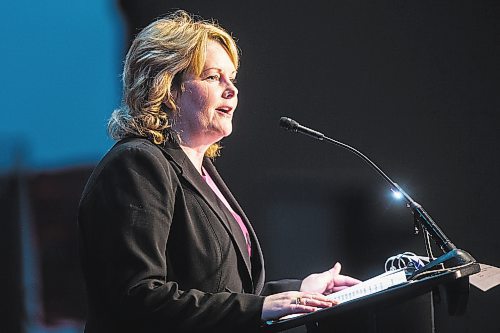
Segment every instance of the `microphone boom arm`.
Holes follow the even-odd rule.
[[[414,217],[432,238],[445,254],[421,268],[417,272],[427,271],[436,266],[445,262],[449,265],[454,266],[459,266],[474,263],[475,259],[468,253],[457,248],[444,233],[421,205],[414,200],[395,182],[388,176],[372,161],[365,155],[358,150],[351,146],[328,137],[322,133],[311,129],[301,125],[297,122],[289,118],[283,117],[280,120],[280,126],[291,131],[307,135],[316,139],[334,144],[355,154],[371,166],[383,178],[388,182],[392,190],[401,193],[406,202],[407,207],[410,208]]]

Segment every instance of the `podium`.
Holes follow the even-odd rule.
[[[339,304],[330,308],[319,310],[315,312],[288,319],[266,322],[263,328],[263,332],[277,332],[305,325],[309,333],[325,332],[376,333],[408,332],[420,333],[435,332],[435,316],[438,306],[440,313],[444,313],[448,316],[464,315],[468,299],[469,287],[469,276],[480,271],[479,264],[474,263],[442,272],[432,272],[427,276],[415,281],[410,281],[370,295]]]

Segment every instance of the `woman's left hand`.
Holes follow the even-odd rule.
[[[330,294],[354,285],[362,281],[351,277],[339,274],[341,269],[341,265],[338,261],[331,269],[321,273],[317,273],[307,276],[302,282],[300,289],[300,291],[305,292],[313,292],[320,293],[326,295]]]

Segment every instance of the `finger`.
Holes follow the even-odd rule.
[[[337,304],[337,302],[329,298],[329,297],[319,293],[313,293],[311,294],[307,294],[297,298],[298,299],[300,299],[300,304],[303,305],[326,306],[330,306],[336,304]],[[346,287],[341,287],[344,288],[348,288]]]
[[[301,294],[301,297],[311,298],[313,299],[325,301],[329,301],[328,296],[327,298],[324,294],[315,292],[306,292]]]
[[[331,300],[327,299],[323,299],[307,298],[303,298],[304,305],[317,307],[320,308],[330,307],[334,304],[333,303]]]
[[[349,286],[336,286],[332,289],[332,293],[334,293],[342,290],[345,289],[349,288]]]
[[[294,313],[312,312],[316,310],[317,309],[314,304],[318,304],[312,298],[304,297],[295,297],[293,298],[292,298],[290,307]]]
[[[322,294],[316,293],[312,294],[307,294],[301,297],[302,303],[304,305],[319,307],[323,308],[324,307],[329,307],[333,305],[333,302],[327,297]]]
[[[311,306],[297,305],[293,304],[290,308],[290,311],[287,311],[285,312],[293,314],[298,313],[308,313],[317,311],[319,309],[316,307]]]
[[[353,278],[349,276],[343,275],[337,275],[334,279],[335,286],[352,286],[357,284],[361,282],[360,280]]]
[[[300,304],[292,304],[290,305],[290,309],[292,313],[301,313],[312,312],[316,311],[320,309],[332,307],[334,305],[336,305],[332,302],[327,303],[329,304],[318,304],[313,301],[309,302],[308,300],[307,305]]]
[[[322,294],[318,293],[301,293],[292,297],[291,302],[292,304],[303,305],[312,305],[314,306],[319,305],[323,305],[328,306],[331,302],[332,301]]]
[[[338,261],[330,270],[330,272],[332,275],[333,276],[339,275],[339,274],[341,270],[341,265]]]

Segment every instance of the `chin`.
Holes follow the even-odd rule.
[[[226,123],[224,124],[218,124],[218,125],[215,129],[215,130],[219,136],[220,134],[221,139],[228,136],[232,133],[233,128],[231,123]]]
[[[224,137],[228,137],[230,134],[231,136],[231,134],[233,130],[232,126],[231,126],[227,128],[225,128],[224,133]]]
[[[232,132],[232,126],[229,126],[231,127],[225,129],[224,132],[224,137],[225,137],[229,136]]]
[[[224,138],[225,137],[229,136],[232,132],[232,127],[224,126],[220,126],[216,128],[213,128],[205,133],[205,140],[207,140],[214,143],[218,142]]]

